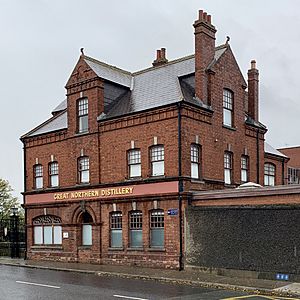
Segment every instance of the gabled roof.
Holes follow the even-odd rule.
[[[285,155],[276,149],[266,142],[264,144],[264,152],[269,154],[274,155],[285,158],[287,158],[289,157]]]
[[[178,59],[169,62],[160,66],[151,67],[144,70],[132,73],[99,61],[84,55],[83,59],[95,73],[106,82],[109,87],[109,95],[105,99],[105,113],[98,117],[98,120],[106,119],[167,105],[185,100],[206,109],[210,108],[192,95],[187,96],[184,100],[184,94],[187,95],[188,87],[184,92],[181,77],[190,76],[192,82],[195,71],[195,56],[191,55]],[[63,129],[67,128],[67,112],[65,111],[67,107],[67,100],[65,99],[51,112],[54,116],[22,137],[34,136]],[[227,44],[222,46],[216,47],[214,59],[208,67],[212,67],[222,56],[228,48]],[[112,103],[111,94],[116,95],[115,99]],[[120,87],[123,87],[123,91],[120,91]],[[193,89],[192,84],[189,88]]]
[[[114,66],[109,65],[87,56],[83,56],[85,61],[89,66],[99,77],[104,79],[130,88],[131,86],[132,79],[132,75],[131,73],[121,69]]]

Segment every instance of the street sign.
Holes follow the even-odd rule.
[[[178,215],[178,209],[177,208],[175,209],[168,209],[168,215],[173,216]]]

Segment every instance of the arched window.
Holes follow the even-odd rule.
[[[59,183],[59,177],[58,162],[53,162],[49,163],[49,183],[50,187],[58,187]]]
[[[33,166],[34,180],[34,187],[35,189],[39,189],[43,188],[43,166],[41,164],[37,164]]]
[[[153,248],[164,248],[164,211],[159,209],[157,210],[152,210],[150,213],[150,247]]]
[[[223,89],[223,124],[226,126],[233,127],[233,92],[227,89]]]
[[[82,223],[82,245],[85,246],[91,246],[92,244],[92,226],[93,220],[90,214],[86,212],[84,212],[81,217]]]
[[[143,246],[142,231],[142,213],[143,212],[135,210],[137,211],[131,211],[129,214],[129,225],[130,243],[130,247],[133,248],[140,248]]]
[[[77,119],[78,117],[77,124],[78,132],[80,133],[87,132],[88,130],[88,99],[86,98],[82,98],[84,99],[79,99],[77,103]]]
[[[89,174],[89,157],[85,156],[78,158],[78,182],[81,183],[89,183],[90,179]]]
[[[264,185],[267,186],[274,186],[275,184],[275,165],[274,165],[270,163],[265,163],[264,166]]]
[[[62,243],[62,231],[61,220],[59,217],[50,215],[43,215],[33,219],[33,235],[34,244],[37,245],[61,245]]]
[[[122,248],[123,245],[122,240],[122,212],[114,212],[110,213],[110,247],[115,248]]]

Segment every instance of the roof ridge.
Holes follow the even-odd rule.
[[[154,66],[143,69],[132,73],[133,76],[135,76],[148,71],[165,67],[169,65],[173,64],[190,59],[194,58],[195,56],[195,54],[190,54],[192,55],[189,55],[182,57],[169,61],[166,63],[159,66],[154,67]]]
[[[132,75],[132,73],[128,71],[124,70],[120,68],[109,64],[98,60],[94,58],[84,55],[84,58],[93,62],[110,68],[116,71],[119,71],[126,74],[127,75],[133,76]]]

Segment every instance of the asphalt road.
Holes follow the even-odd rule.
[[[186,300],[203,299],[208,300],[231,299],[248,299],[252,300],[261,299],[280,299],[270,297],[266,298],[255,296],[249,296],[245,293],[239,292],[209,289],[180,285],[162,283],[154,281],[149,281],[133,279],[127,279],[112,277],[102,277],[94,275],[69,272],[56,271],[6,266],[0,265],[0,299],[6,300],[31,299],[29,300],[42,299],[62,299],[66,300],[70,299],[75,300],[79,299],[90,300],[88,299],[139,300],[179,299]]]

